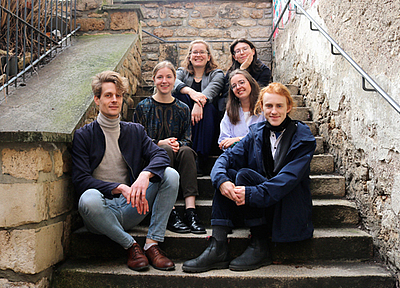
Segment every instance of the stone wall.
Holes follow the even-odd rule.
[[[68,236],[70,232],[71,220],[70,212],[73,204],[71,184],[68,175],[70,167],[69,155],[65,144],[51,143],[19,144],[12,143],[0,143],[0,162],[1,166],[0,183],[0,197],[3,199],[0,204],[0,279],[0,287],[48,287],[51,274],[51,266],[62,260],[68,248]]]
[[[186,53],[190,41],[197,39],[202,39],[210,42],[216,59],[221,69],[225,71],[231,66],[229,47],[230,43],[236,38],[247,38],[255,43],[259,58],[270,67],[272,59],[271,43],[267,42],[257,42],[257,40],[266,41],[271,32],[272,16],[271,1],[258,1],[253,1],[166,1],[135,1],[141,8],[143,12],[142,29],[168,41],[182,41],[178,43],[163,43],[155,38],[143,33],[143,44],[142,67],[143,78],[147,83],[152,84],[151,71],[158,62],[166,59],[171,61],[178,68]]]
[[[285,30],[279,32],[274,42],[275,59],[274,76],[277,81],[299,85],[313,113],[313,119],[319,123],[320,134],[324,137],[327,150],[335,156],[337,172],[345,176],[347,197],[355,201],[362,217],[363,228],[372,235],[377,252],[384,261],[396,271],[400,270],[400,241],[399,237],[400,197],[400,136],[399,131],[400,116],[377,92],[367,92],[362,89],[361,77],[343,57],[331,55],[329,42],[318,32],[311,31],[309,22],[306,17],[297,15],[292,21],[285,26]],[[347,1],[340,1],[318,0],[307,11],[335,40],[396,102],[400,104],[400,19],[399,15],[400,5],[398,1],[361,0]]]

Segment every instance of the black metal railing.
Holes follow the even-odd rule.
[[[271,40],[277,28],[278,29],[283,29],[279,27],[282,18],[284,14],[288,9],[291,2],[294,4],[294,10],[298,14],[306,16],[310,22],[310,29],[313,31],[318,31],[330,42],[331,46],[331,53],[334,55],[342,55],[354,68],[362,77],[362,89],[365,91],[374,91],[379,93],[399,114],[400,112],[400,108],[399,104],[394,101],[393,98],[388,95],[368,74],[347,54],[329,35],[306,11],[296,0],[288,0],[288,1],[283,9],[281,14],[276,23],[273,27],[271,35],[268,39]],[[372,87],[373,88],[366,88],[366,80]]]
[[[27,72],[33,73],[40,63],[55,56],[61,50],[68,45],[68,41],[75,33],[79,28],[76,24],[76,0],[0,0],[0,56],[1,60],[0,71],[0,91],[4,90],[0,97],[0,103],[5,99],[11,84],[17,86],[18,81],[25,82],[25,77]]]

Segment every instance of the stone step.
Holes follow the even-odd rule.
[[[326,174],[327,175],[310,175],[311,182],[310,187],[313,198],[341,198],[345,196],[345,179],[343,176]],[[210,176],[197,177],[199,193],[198,199],[212,199],[214,193],[214,189],[212,185]]]
[[[327,154],[316,154],[318,155],[314,155],[310,165],[311,173],[312,174],[323,174],[334,173],[334,160],[333,155]]]
[[[305,106],[304,99],[302,95],[292,95],[293,101],[294,108],[295,107],[303,107]]]
[[[289,114],[290,118],[294,120],[306,121],[310,121],[311,119],[311,113],[309,108],[307,107],[294,107],[290,113]]]
[[[318,135],[318,129],[316,123],[312,121],[303,121],[310,129],[312,133],[314,136]]]
[[[313,201],[313,215],[312,219],[314,227],[323,228],[332,227],[357,227],[360,221],[360,218],[355,204],[347,200],[341,199],[317,199]],[[198,216],[205,225],[209,227],[211,223],[212,200],[197,200],[196,203]],[[183,200],[178,200],[175,206],[178,212],[182,215],[185,206]],[[148,225],[148,220],[144,223]]]
[[[272,260],[287,263],[322,260],[320,261],[343,260],[369,260],[373,255],[373,248],[372,237],[366,233],[356,228],[320,228],[314,230],[314,237],[308,240],[290,243],[275,243],[271,246]],[[123,257],[126,252],[122,247],[105,236],[88,233],[84,227],[71,234],[70,254],[71,258],[89,258],[93,257],[108,258]],[[201,254],[208,245],[207,236],[211,236],[211,229],[207,229],[207,233],[199,235],[190,233],[184,234],[175,233],[167,230],[165,236],[165,241],[160,245],[170,258],[176,260],[180,259],[185,260],[194,258]],[[229,244],[232,257],[236,257],[242,253],[248,244],[249,229],[235,229],[233,233],[228,236],[230,240]],[[147,228],[142,226],[138,226],[129,233],[135,237],[136,241],[142,245],[146,236]]]
[[[221,270],[213,270],[202,273],[186,273],[182,271],[182,262],[175,262],[176,266],[175,271],[161,271],[150,267],[148,271],[137,272],[129,269],[125,264],[126,258],[103,261],[96,260],[80,259],[68,261],[56,270],[53,283],[53,288],[120,287],[199,287],[255,287],[288,288],[298,287],[307,288],[321,287],[326,288],[383,288],[394,287],[395,279],[387,269],[381,265],[367,262],[324,262],[289,265],[275,264],[252,271],[236,272],[227,269]]]

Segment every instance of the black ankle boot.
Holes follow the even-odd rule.
[[[205,234],[206,232],[206,230],[204,226],[199,219],[197,214],[196,211],[197,210],[186,210],[185,212],[184,219],[184,223],[190,228],[190,232],[194,233],[195,234]]]
[[[227,241],[219,242],[214,237],[210,237],[209,242],[210,240],[210,245],[206,249],[200,256],[194,259],[184,262],[182,268],[183,272],[198,272],[196,273],[208,271],[214,269],[225,269],[229,267],[229,258],[228,245]]]
[[[272,264],[272,262],[269,251],[267,240],[266,238],[256,237],[252,237],[249,245],[242,255],[241,255],[230,262],[229,269],[235,271],[245,271],[258,269],[258,268]]]

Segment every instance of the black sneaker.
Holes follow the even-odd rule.
[[[190,228],[183,222],[180,216],[174,208],[171,212],[167,225],[167,229],[173,232],[180,233],[188,233],[190,232]]]

